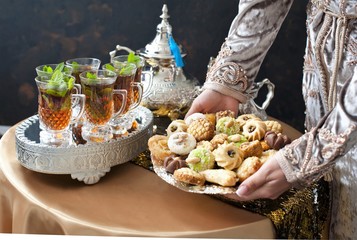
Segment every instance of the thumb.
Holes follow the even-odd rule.
[[[261,181],[260,183],[256,181],[255,180],[253,176],[255,175],[253,174],[252,176],[241,183],[238,188],[236,192],[236,193],[239,197],[243,199],[245,198],[249,198],[253,197],[251,195],[256,192],[263,183]]]

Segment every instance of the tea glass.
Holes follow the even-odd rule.
[[[110,124],[112,128],[112,132],[115,134],[123,134],[127,132],[127,130],[131,128],[134,120],[133,116],[129,114],[131,110],[135,109],[140,104],[142,97],[142,84],[134,82],[135,73],[137,69],[135,64],[126,62],[116,62],[113,64],[108,63],[103,65],[103,69],[113,69],[117,74],[117,78],[115,84],[115,89],[126,89],[127,93],[126,105],[122,114],[112,119],[109,124]],[[115,108],[117,108],[117,105],[120,106],[123,99],[121,98],[115,98]],[[136,91],[139,94],[137,99],[133,98]]]
[[[65,63],[68,66],[72,67],[73,70],[72,75],[75,76],[76,82],[76,83],[80,84],[80,73],[85,72],[83,71],[97,70],[99,69],[101,62],[99,59],[95,58],[84,57],[82,58],[77,58],[66,60]]]
[[[72,144],[72,137],[69,128],[70,124],[77,122],[81,117],[84,111],[84,106],[85,96],[81,94],[77,84],[68,84],[68,82],[63,82],[60,84],[53,84],[48,76],[36,76],[35,81],[39,91],[38,100],[38,112],[41,129],[40,134],[40,142],[46,145],[65,147]],[[71,79],[74,83],[74,77],[66,74],[67,79]],[[73,93],[73,88],[76,93]]]
[[[46,76],[51,77],[53,74],[56,68],[59,64],[44,64],[46,65],[41,65],[36,67],[35,69],[37,74],[37,76]],[[64,73],[68,75],[71,75],[73,71],[73,69],[72,67],[68,65],[64,65],[63,72]],[[52,69],[52,72],[51,72],[45,69],[48,68]]]
[[[153,72],[151,71],[146,71],[144,70],[145,64],[145,60],[143,57],[135,55],[137,61],[133,62],[136,66],[137,68],[134,79],[134,82],[143,84],[142,91],[143,89],[142,97],[147,97],[147,95],[151,93],[150,92],[152,86]],[[117,61],[118,62],[128,62],[128,59],[129,55],[119,55],[112,58],[111,59],[111,63],[115,65]],[[138,89],[134,91],[134,101],[136,101],[137,102],[140,96],[139,97]]]
[[[82,129],[82,137],[88,142],[105,142],[110,140],[113,136],[111,129],[108,123],[111,119],[116,117],[122,113],[126,105],[127,91],[122,89],[114,89],[115,81],[118,75],[114,72],[109,70],[99,70],[95,71],[85,71],[80,74],[81,83],[83,91],[86,97],[85,108],[85,113],[86,119]],[[118,96],[118,94],[123,101],[114,110],[114,97]]]

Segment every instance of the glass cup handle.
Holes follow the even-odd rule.
[[[122,103],[122,104],[119,110],[118,111],[113,113],[113,117],[111,118],[115,118],[121,114],[122,114],[122,113],[125,109],[127,102],[127,90],[123,89],[114,89],[113,91],[113,95],[121,95],[123,100]]]
[[[81,85],[79,84],[74,84],[73,88],[74,92],[73,94],[72,92],[72,96],[74,94],[81,94]],[[79,98],[72,98],[72,105],[77,105],[78,103]]]
[[[139,96],[138,95],[138,100],[130,106],[130,110],[132,110],[139,106],[139,105],[141,102],[143,95],[143,85],[142,83],[132,82],[131,85],[131,87],[136,88],[138,88],[138,92]]]
[[[75,83],[73,88],[75,92],[73,93],[77,94],[81,94],[81,85],[76,83]]]
[[[84,112],[85,106],[85,95],[83,94],[73,94],[71,95],[72,105],[72,111],[71,124],[78,122],[79,120],[82,116]]]
[[[146,89],[143,89],[143,96],[141,97],[145,98],[151,94],[151,90],[153,83],[153,75],[154,73],[152,67],[148,70],[142,71],[141,81],[143,82],[143,78],[145,81]],[[147,80],[147,84],[146,82]]]

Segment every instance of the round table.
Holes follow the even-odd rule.
[[[81,182],[71,179],[70,175],[57,175],[34,172],[23,167],[19,162],[16,155],[15,132],[16,126],[12,126],[0,140],[0,232],[7,233],[51,234],[111,236],[158,237],[195,237],[230,238],[274,238],[275,234],[274,226],[269,218],[231,205],[210,196],[185,192],[178,189],[166,183],[151,171],[130,162],[113,167],[109,173],[98,183],[94,185],[86,185]],[[287,126],[292,135],[300,133]]]

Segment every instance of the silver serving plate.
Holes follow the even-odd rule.
[[[51,147],[41,144],[39,138],[39,120],[37,114],[23,121],[16,129],[16,148],[17,158],[24,167],[37,172],[52,174],[71,174],[72,179],[76,179],[87,184],[92,184],[96,183],[109,171],[111,167],[127,162],[131,160],[147,149],[147,145],[148,139],[152,136],[153,126],[153,115],[151,111],[143,106],[140,106],[134,110],[136,114],[139,127],[127,136],[104,143],[89,143],[82,145],[73,145],[66,147]]]

